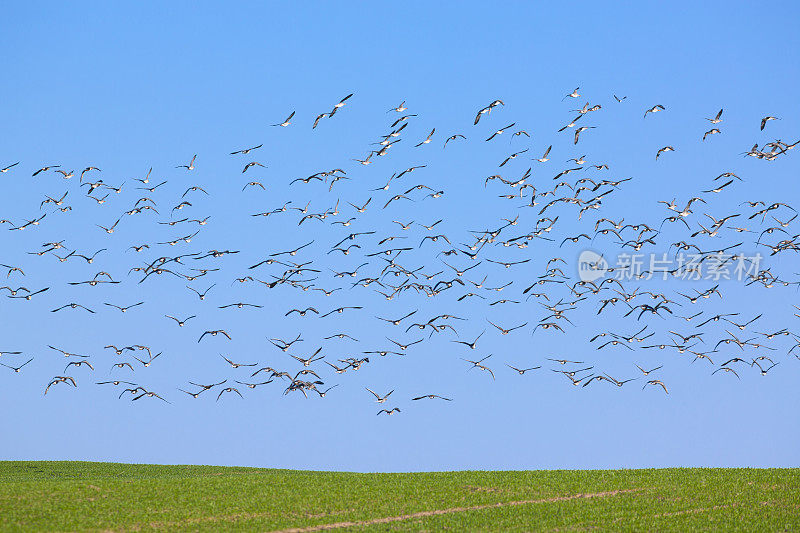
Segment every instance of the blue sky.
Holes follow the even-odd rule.
[[[315,241],[302,258],[322,267],[320,286],[339,284],[327,268],[354,269],[362,260],[326,254],[330,246],[352,230],[401,235],[393,220],[433,223],[456,244],[468,240],[468,231],[492,228],[520,213],[521,232],[534,227],[538,214],[497,196],[508,191],[483,179],[489,175],[518,176],[533,165],[535,186],[544,191],[572,156],[610,165],[608,179],[634,177],[581,222],[566,208],[554,233],[562,238],[592,229],[597,216],[656,225],[670,213],[656,200],[687,199],[708,188],[718,174],[729,171],[743,177],[690,219],[694,230],[704,211],[717,216],[749,211],[738,205],[746,199],[798,203],[797,153],[768,162],[740,156],[755,143],[798,140],[798,5],[782,1],[755,9],[743,2],[706,2],[682,7],[632,4],[609,7],[581,1],[546,9],[516,2],[499,9],[480,3],[352,6],[313,2],[300,9],[277,3],[222,8],[217,3],[27,4],[7,6],[0,36],[3,64],[0,166],[22,162],[0,178],[0,217],[17,221],[48,212],[41,225],[24,232],[0,230],[0,263],[23,266],[26,277],[10,276],[11,284],[53,288],[30,301],[0,299],[0,350],[21,350],[35,361],[18,374],[0,371],[0,425],[8,430],[0,458],[220,464],[363,471],[698,466],[797,466],[800,457],[796,378],[800,361],[786,354],[788,339],[771,341],[782,363],[766,376],[743,368],[741,381],[671,351],[596,350],[587,340],[601,331],[634,332],[646,322],[662,341],[676,319],[622,319],[620,310],[597,317],[594,304],[577,309],[565,334],[525,330],[501,337],[485,320],[509,326],[542,319],[544,310],[534,302],[488,307],[484,301],[455,302],[454,292],[430,299],[407,292],[391,303],[361,286],[332,295],[231,282],[268,254]],[[356,372],[325,376],[326,385],[340,384],[325,399],[286,396],[278,383],[214,402],[210,393],[195,401],[176,390],[191,381],[246,378],[218,356],[295,371],[303,368],[267,342],[268,337],[305,337],[298,355],[311,354],[333,330],[353,331],[360,344],[325,341],[327,360],[386,346],[385,337],[417,339],[372,317],[400,316],[417,308],[422,318],[446,312],[470,317],[456,328],[467,341],[489,328],[474,353],[442,336],[412,347],[403,358],[377,357]],[[723,297],[703,304],[709,315],[734,309],[749,318],[763,312],[757,330],[799,329],[791,308],[800,302],[795,287],[770,289],[724,281]],[[536,240],[528,249],[491,248],[484,257],[533,260],[509,270],[484,263],[472,278],[494,287],[514,280],[509,292],[486,294],[515,300],[556,254],[565,258],[572,277],[582,244],[562,247]],[[211,265],[223,268],[191,284],[200,289],[218,283],[203,303],[179,281],[160,277],[141,284],[127,270],[147,258],[212,249],[242,250]],[[116,359],[104,344],[146,344],[164,353],[151,367],[116,376],[148,386],[173,402],[117,400],[116,389],[96,386]],[[140,257],[125,247],[168,240],[188,233],[182,227],[157,226],[191,185],[202,185],[211,195],[190,195],[189,218],[213,217],[191,244],[150,250]],[[315,212],[338,205],[344,221],[355,213],[345,202],[362,203],[371,197],[370,209],[347,229],[313,221],[297,226],[298,215],[250,217],[290,200]],[[85,189],[51,172],[30,176],[44,164],[60,164],[67,170],[97,165],[106,184],[126,187],[101,206],[85,197]],[[619,378],[640,378],[625,386],[571,387],[546,357],[583,360]],[[364,167],[351,160],[365,156],[397,115],[386,111],[403,101],[415,115],[391,154]],[[111,224],[140,197],[135,181],[153,167],[153,182],[169,181],[154,195],[162,215],[126,217],[112,236],[94,226]],[[97,371],[73,369],[79,389],[43,387],[67,362],[47,344],[90,355]],[[109,247],[91,266],[25,254],[60,238],[83,253]],[[409,236],[409,265],[440,271],[439,243],[416,248],[425,231],[417,226]],[[586,101],[603,107],[582,122],[593,126],[574,147],[571,132],[556,133]],[[387,199],[421,182],[446,192],[445,196],[381,208]],[[324,309],[357,304],[365,309],[327,319],[283,317],[290,308],[309,305]],[[293,179],[340,166],[350,178],[334,186],[287,184]],[[670,395],[647,389],[634,364],[658,366]],[[99,289],[68,286],[105,269],[124,283]],[[789,252],[768,260],[775,273],[797,280],[797,256]],[[64,214],[37,209],[43,197],[66,193],[74,211]],[[355,94],[334,117],[312,130],[313,119],[351,92]],[[482,140],[513,121],[532,136]],[[496,381],[459,359],[488,355]],[[392,173],[423,164],[388,192],[378,191]],[[670,281],[657,290],[705,290],[710,283]],[[725,108],[720,135],[700,141],[718,109]],[[205,328],[230,330],[233,340],[196,340]],[[505,102],[474,127],[475,112],[498,98]],[[412,402],[409,398],[432,391],[454,399],[450,402]],[[383,392],[394,389],[393,402],[377,405],[364,387]],[[217,306],[240,301],[258,303],[262,310],[220,310]],[[74,300],[98,312],[49,311]],[[163,316],[199,315],[182,330]],[[122,315],[102,303],[132,304],[147,303]],[[549,167],[529,160],[553,144]],[[519,377],[503,364],[544,367]],[[499,170],[506,155],[527,148],[531,151]],[[230,156],[228,152],[264,143],[251,156]],[[616,253],[620,248],[598,237],[593,248]],[[441,149],[445,138],[458,132],[468,139]],[[382,406],[402,408],[395,417],[375,416]],[[677,228],[658,236],[659,244],[677,241]],[[413,148],[434,126],[437,134],[429,145]],[[242,174],[241,167],[252,159],[268,165]],[[708,332],[712,345],[726,334],[719,325]],[[782,118],[759,131],[759,120],[768,114]],[[269,127],[297,111],[290,128]],[[643,119],[644,110],[657,103],[667,109]],[[267,190],[241,188],[251,179],[263,181]],[[655,151],[668,144],[677,149],[654,161]],[[727,233],[713,242],[734,244],[738,236]],[[198,154],[195,171],[177,169]],[[578,86],[581,98],[561,100]],[[751,236],[742,251],[758,251]],[[463,258],[445,258],[449,264],[468,265]],[[257,271],[265,278],[281,270]]]

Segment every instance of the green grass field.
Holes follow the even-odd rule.
[[[130,531],[166,530],[173,531],[309,531],[348,530],[367,531],[424,530],[483,531],[577,530],[597,529],[616,530],[685,531],[689,530],[800,531],[800,469],[674,469],[654,470],[471,472],[397,474],[359,474],[200,466],[168,466],[73,462],[0,462],[0,531],[70,531],[81,530]]]

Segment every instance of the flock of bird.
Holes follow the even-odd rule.
[[[78,173],[58,164],[37,165],[26,174],[18,161],[1,169],[2,175],[52,182],[55,193],[45,196],[25,220],[0,220],[0,225],[30,248],[26,257],[0,257],[0,275],[7,280],[0,290],[9,299],[2,314],[12,318],[14,306],[43,301],[51,313],[118,313],[121,320],[156,303],[103,301],[102,310],[70,295],[87,294],[26,276],[31,261],[81,264],[87,274],[68,285],[102,292],[122,283],[132,299],[142,284],[171,283],[196,296],[197,308],[181,313],[169,308],[158,311],[188,343],[222,346],[238,333],[225,327],[199,327],[206,305],[234,311],[274,311],[297,324],[296,330],[271,332],[263,355],[243,357],[220,354],[218,362],[233,372],[209,383],[198,380],[176,383],[173,390],[155,390],[144,383],[168,355],[146,344],[105,345],[99,354],[73,353],[65,346],[46,345],[36,355],[0,345],[0,365],[19,375],[34,361],[53,367],[52,377],[41,387],[46,396],[91,384],[115,389],[115,398],[152,399],[172,403],[177,396],[228,400],[260,387],[281,387],[283,394],[324,397],[337,386],[336,376],[395,357],[424,353],[426,344],[443,339],[451,357],[463,360],[464,369],[493,381],[501,370],[518,376],[547,371],[573,387],[638,385],[669,394],[669,385],[658,376],[665,362],[645,364],[635,352],[689,357],[713,375],[736,379],[745,371],[766,375],[786,359],[800,358],[800,336],[787,325],[770,326],[759,312],[748,309],[708,312],[709,303],[736,283],[716,279],[703,287],[670,291],[645,290],[655,271],[605,267],[594,281],[574,277],[575,259],[565,251],[600,242],[625,253],[659,251],[693,254],[694,260],[657,272],[658,276],[705,281],[695,275],[702,267],[744,264],[748,272],[741,283],[766,289],[800,286],[800,282],[756,264],[744,252],[760,250],[767,259],[800,252],[796,209],[786,201],[751,201],[733,208],[724,196],[745,178],[723,168],[690,198],[663,200],[655,220],[630,221],[602,209],[605,200],[621,193],[632,178],[611,177],[610,165],[575,155],[566,168],[551,160],[553,145],[514,149],[481,179],[487,195],[507,201],[509,206],[491,227],[441,231],[438,219],[425,224],[407,217],[411,212],[436,217],[445,189],[407,182],[413,173],[425,173],[423,162],[378,178],[376,182],[354,185],[355,194],[316,211],[309,205],[351,179],[353,165],[371,165],[410,135],[405,129],[419,119],[403,102],[389,109],[388,129],[364,155],[348,157],[351,163],[286,180],[294,196],[252,215],[252,220],[290,217],[297,245],[285,250],[194,249],[190,244],[214,218],[193,210],[193,198],[209,195],[203,184],[192,180],[203,159],[197,154],[170,170],[176,177],[155,180],[152,168],[126,187],[107,184],[100,168],[89,164]],[[410,144],[422,160],[426,150],[448,150],[477,136],[479,142],[531,143],[531,134],[503,115],[504,101],[496,100],[476,111],[471,131],[440,133],[429,126]],[[545,354],[502,361],[487,347],[504,335],[587,335],[587,349],[581,357]],[[96,222],[97,251],[70,248],[68,236],[42,244],[35,229],[51,224],[58,231],[58,217],[70,216],[77,195],[93,200],[109,214]],[[238,195],[267,190],[269,186],[253,176],[269,166],[262,157],[263,142],[228,155],[245,183],[233,184]],[[614,111],[586,101],[556,133],[571,132],[574,147],[595,129],[591,116]],[[777,139],[754,144],[742,154],[768,162],[787,156],[798,145]],[[146,217],[152,232],[147,241],[117,243],[109,236],[133,217]],[[317,127],[356,103],[351,93],[304,126],[291,111],[275,128]],[[401,399],[370,384],[362,393],[382,406],[377,415],[401,413]],[[597,355],[614,350],[631,357],[629,374],[611,376]],[[93,270],[110,253],[125,253],[132,258],[127,274]],[[319,340],[303,339],[303,321],[327,319],[328,334]],[[358,223],[368,210],[391,222],[393,230],[379,233]],[[406,396],[411,402],[454,401],[446,391],[418,390]],[[721,133],[725,116],[722,109],[705,119],[712,127],[696,138],[702,143]],[[610,314],[630,325],[626,331],[586,331]],[[229,301],[221,287],[247,283],[250,301]],[[367,345],[358,339],[358,328],[385,332],[383,345]],[[225,262],[237,253],[253,259],[246,271],[230,272]],[[296,307],[290,304],[300,292],[320,293],[321,304]],[[518,308],[519,321],[504,324],[493,312],[502,307]],[[378,295],[398,311],[386,317],[370,311]],[[600,319],[580,327],[573,320],[576,310],[588,310]],[[658,103],[642,112],[648,124],[670,110]],[[563,220],[573,217],[584,231],[576,235],[563,234]],[[668,145],[653,148],[656,162],[677,148]],[[778,117],[766,116],[753,129],[756,135]],[[741,242],[725,246],[716,243],[723,234]],[[575,102],[582,97],[577,87],[562,99]],[[632,105],[625,97],[614,96],[611,106]],[[532,271],[532,259],[545,257],[542,270]],[[168,184],[179,181],[182,185],[170,196]],[[787,320],[800,319],[800,313],[788,310]]]

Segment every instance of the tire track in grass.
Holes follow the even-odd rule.
[[[473,511],[533,504],[551,503],[581,499],[602,498],[625,494],[641,492],[644,488],[634,488],[591,493],[583,493],[549,498],[530,500],[522,500],[443,509],[392,516],[367,520],[340,522],[303,527],[299,527],[276,530],[270,533],[306,533],[352,527],[365,526],[377,524],[383,524],[420,518]]]

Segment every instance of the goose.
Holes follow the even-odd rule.
[[[334,107],[333,109],[329,114],[330,117],[332,117],[338,109],[346,105],[346,101],[353,96],[353,93],[350,93],[350,94],[341,99]]]
[[[431,142],[432,136],[433,136],[435,132],[435,128],[433,128],[426,138],[426,139],[415,145],[415,147],[419,147],[425,144],[427,144]]]
[[[188,286],[186,286],[186,288],[197,294],[200,300],[204,300],[209,291],[217,284],[212,284],[210,287],[203,292],[202,293],[198,291],[192,287]]]
[[[291,124],[291,120],[294,115],[295,115],[295,111],[292,111],[290,115],[282,122],[280,123],[272,124],[272,126],[277,126],[286,127]]]
[[[69,303],[55,309],[51,310],[51,312],[57,312],[66,308],[68,308],[75,309],[80,308],[92,314],[96,313],[92,310],[80,304],[75,303],[73,302],[74,303]]]
[[[407,318],[415,314],[419,310],[415,310],[397,319],[389,319],[381,317],[376,316],[375,318],[393,324],[391,325],[399,326],[402,321]]]
[[[227,387],[223,389],[222,389],[218,395],[217,400],[215,401],[220,401],[219,400],[224,393],[235,393],[241,397],[239,398],[243,398],[242,394],[241,394],[237,388],[231,387]]]
[[[574,133],[574,144],[576,145],[578,142],[580,133],[589,129],[593,129],[597,127],[593,126],[583,126],[578,128],[577,128]],[[582,163],[577,163],[580,164]]]
[[[322,118],[330,118],[332,115],[328,113],[322,113],[316,117],[313,124],[312,129],[315,129]]]
[[[425,399],[439,399],[447,401],[452,401],[452,399],[441,396],[437,394],[428,394],[424,395],[412,398],[412,401],[415,401]]]
[[[18,366],[9,365],[4,363],[0,363],[0,365],[10,369],[15,373],[19,373],[23,367],[24,367],[32,361],[33,361],[33,358],[31,358],[24,363]],[[85,361],[81,361],[81,363],[86,362],[84,363],[89,363]],[[69,365],[67,365],[68,369]]]
[[[239,309],[243,309],[245,307],[259,308],[263,308],[263,306],[261,305],[247,303],[237,302],[238,303],[234,303],[223,305],[224,306],[219,306],[219,309],[226,309],[231,307],[235,307]]]
[[[83,359],[85,360],[74,361],[70,361],[66,366],[64,370],[65,373],[70,366],[80,367],[84,365],[88,366],[91,370],[95,370],[91,363],[87,360]]]
[[[656,113],[660,110],[664,110],[665,109],[663,105],[658,104],[646,110],[644,114],[644,118],[646,118],[647,114],[650,113]]]
[[[715,124],[722,122],[721,118],[723,113],[723,109],[720,109],[719,111],[713,119],[711,118],[706,118],[710,123]]]
[[[110,372],[117,368],[121,369],[127,366],[131,371],[135,371],[134,370],[131,364],[127,362],[119,362],[112,365]]]
[[[577,87],[570,93],[569,93],[562,98],[562,101],[566,99],[567,97],[572,98],[579,98],[581,95],[578,93],[579,87]]]
[[[512,128],[515,124],[516,123],[512,123],[508,125],[495,131],[490,137],[485,140],[486,142],[490,141],[497,136],[502,134],[506,130]]]
[[[404,352],[411,346],[422,342],[423,340],[424,339],[420,339],[407,344],[401,344],[401,343],[390,338],[386,337],[389,341],[398,346],[401,351]]]
[[[221,334],[228,338],[228,340],[232,340],[229,334],[224,330],[207,330],[202,334],[198,340],[198,344],[206,335],[216,336],[219,334]]]
[[[641,371],[644,376],[647,376],[652,373],[662,368],[663,366],[664,365],[660,365],[656,367],[649,370],[646,370],[641,367],[637,364],[634,365]]]
[[[74,378],[70,376],[55,376],[48,384],[45,389],[44,395],[46,395],[51,386],[61,383],[67,383],[72,385],[72,386],[77,388],[77,384]]]
[[[644,385],[642,390],[644,390],[647,386],[648,385],[658,386],[662,387],[662,388],[666,394],[669,394],[667,389],[664,383],[660,380],[649,380]]]
[[[513,327],[506,329],[501,327],[496,324],[495,324],[487,319],[489,323],[500,331],[502,335],[506,335],[515,330],[518,329],[522,328],[527,325],[528,321],[518,326]]]
[[[51,169],[58,168],[62,165],[47,165],[35,171],[32,175],[32,177],[36,177],[40,173],[49,171]]]
[[[775,120],[780,120],[776,117],[772,116],[767,116],[761,119],[760,127],[760,130],[763,131],[768,121]]]
[[[8,298],[17,299],[24,299],[28,301],[29,301],[33,298],[32,297],[38,294],[44,293],[50,289],[51,288],[48,287],[41,289],[30,293],[25,295],[14,295],[8,296]]]
[[[244,173],[251,168],[256,166],[264,168],[266,168],[266,166],[257,161],[253,161],[248,163],[243,167],[242,173]]]
[[[388,399],[390,395],[395,391],[393,390],[389,391],[388,393],[382,396],[376,393],[370,389],[365,387],[365,389],[373,395],[374,395],[376,399],[376,403],[385,403]]]
[[[548,155],[552,149],[552,145],[550,145],[545,151],[541,158],[537,159],[536,160],[541,163],[543,163],[549,161]]]
[[[480,338],[485,332],[485,330],[480,334],[478,335],[474,341],[470,342],[463,341],[459,340],[454,340],[450,342],[453,342],[458,343],[464,345],[473,350],[477,348],[476,347],[477,343]]]
[[[194,170],[194,165],[197,155],[196,153],[191,160],[188,165],[179,165],[174,168],[185,168],[188,170]]]
[[[520,155],[527,152],[529,150],[527,149],[521,151],[513,153],[507,157],[500,163],[499,167],[503,167],[505,164],[514,159]]]
[[[526,368],[518,368],[508,364],[505,365],[517,372],[518,374],[523,375],[527,372],[533,370],[540,369],[541,367],[542,366],[538,366]]]
[[[169,318],[175,321],[179,327],[183,327],[190,319],[195,318],[196,318],[196,315],[192,315],[182,320],[170,315],[163,315],[167,318]]]
[[[675,151],[674,147],[670,146],[665,146],[658,150],[658,151],[655,158],[657,160],[660,156],[663,153],[668,152]]]
[[[466,140],[465,136],[461,134],[454,134],[446,139],[443,148],[446,148],[447,144],[451,141],[452,141],[456,140],[460,138]]]
[[[240,154],[244,155],[248,154],[252,151],[260,148],[264,145],[263,144],[259,144],[259,145],[249,148],[238,150],[230,153],[230,155],[235,155]]]
[[[491,354],[477,361],[468,360],[463,358],[461,359],[472,364],[470,369],[477,368],[484,371],[489,373],[492,377],[494,381],[495,376],[492,370],[486,366],[481,364],[484,361],[492,356]]]
[[[385,413],[388,415],[391,415],[396,412],[398,413],[401,412],[400,408],[396,407],[393,408],[389,410],[385,409],[381,409],[377,414],[378,415]]]

